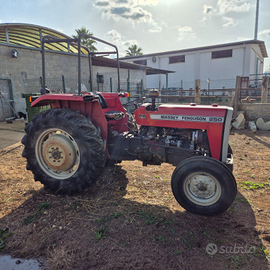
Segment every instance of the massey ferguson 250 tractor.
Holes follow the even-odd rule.
[[[140,160],[145,165],[159,165],[165,161],[176,166],[171,179],[172,192],[181,206],[192,213],[209,216],[220,214],[229,208],[234,201],[237,191],[237,187],[232,171],[233,161],[232,152],[228,144],[231,119],[233,110],[229,107],[216,105],[206,106],[193,104],[183,105],[166,104],[157,106],[154,99],[158,97],[158,91],[154,90],[148,93],[153,102],[143,104],[134,111],[135,127],[130,128],[128,115],[119,99],[126,96],[120,92],[118,51],[116,46],[92,36],[81,34],[78,39],[59,39],[49,36],[44,37],[42,43],[43,88],[45,89],[45,53],[44,44],[64,42],[78,45],[78,94],[48,94],[38,97],[32,97],[32,107],[50,105],[51,109],[42,112],[33,118],[31,122],[25,128],[26,134],[22,140],[25,147],[22,155],[27,159],[27,168],[33,172],[35,180],[39,181],[54,192],[69,194],[79,192],[95,181],[107,163],[117,163],[123,160]],[[116,63],[118,74],[118,91],[114,93],[81,93],[81,50],[87,50],[81,43],[81,37],[87,37],[113,47],[112,53],[116,54]],[[90,75],[90,84],[92,83],[91,72],[91,62],[94,53],[88,51]]]

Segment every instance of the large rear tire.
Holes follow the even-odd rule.
[[[90,118],[82,115],[78,112],[73,111],[69,109],[61,109],[55,108],[43,112],[37,115],[25,128],[26,134],[21,141],[25,146],[23,153],[23,157],[27,158],[27,168],[33,172],[35,180],[41,182],[45,187],[58,193],[71,194],[75,192],[79,192],[96,180],[97,176],[101,173],[106,161],[105,142],[101,137],[100,132],[93,124]]]
[[[172,176],[172,182],[171,180],[173,194],[180,205],[188,211],[198,215],[212,216],[220,214],[228,209],[232,204],[236,196],[237,190],[237,186],[233,175],[226,165],[219,161],[208,157],[193,157],[185,160],[177,166]]]

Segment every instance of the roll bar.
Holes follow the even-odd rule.
[[[44,90],[45,88],[46,83],[45,68],[45,43],[55,43],[66,42],[66,43],[78,46],[78,95],[81,95],[81,48],[85,49],[87,51],[88,55],[89,70],[90,82],[91,89],[93,89],[92,84],[92,57],[95,55],[100,54],[98,55],[107,54],[116,54],[117,58],[117,64],[118,92],[120,92],[120,75],[119,68],[120,70],[119,57],[118,48],[114,45],[108,42],[87,34],[81,33],[78,38],[73,38],[63,39],[55,38],[57,37],[47,35],[42,38],[41,47],[42,45],[42,79],[43,77],[42,86]],[[115,50],[116,51],[102,52],[94,52],[90,51],[87,47],[81,44],[81,41],[82,37],[86,37],[105,44],[114,48]]]

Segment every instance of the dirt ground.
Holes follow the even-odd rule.
[[[255,134],[248,130],[242,130],[231,133],[230,140],[234,155],[234,173],[238,187],[238,195],[231,208],[221,215],[214,217],[199,216],[186,212],[175,200],[171,191],[170,180],[174,167],[167,164],[143,167],[140,161],[126,162],[111,168],[106,168],[95,184],[91,188],[76,196],[55,195],[33,180],[32,173],[25,169],[26,161],[21,156],[22,146],[10,152],[0,152],[0,254],[9,254],[23,258],[34,258],[43,257],[51,269],[93,269],[181,269],[185,270],[208,269],[270,269],[270,147],[270,132],[259,131]]]

